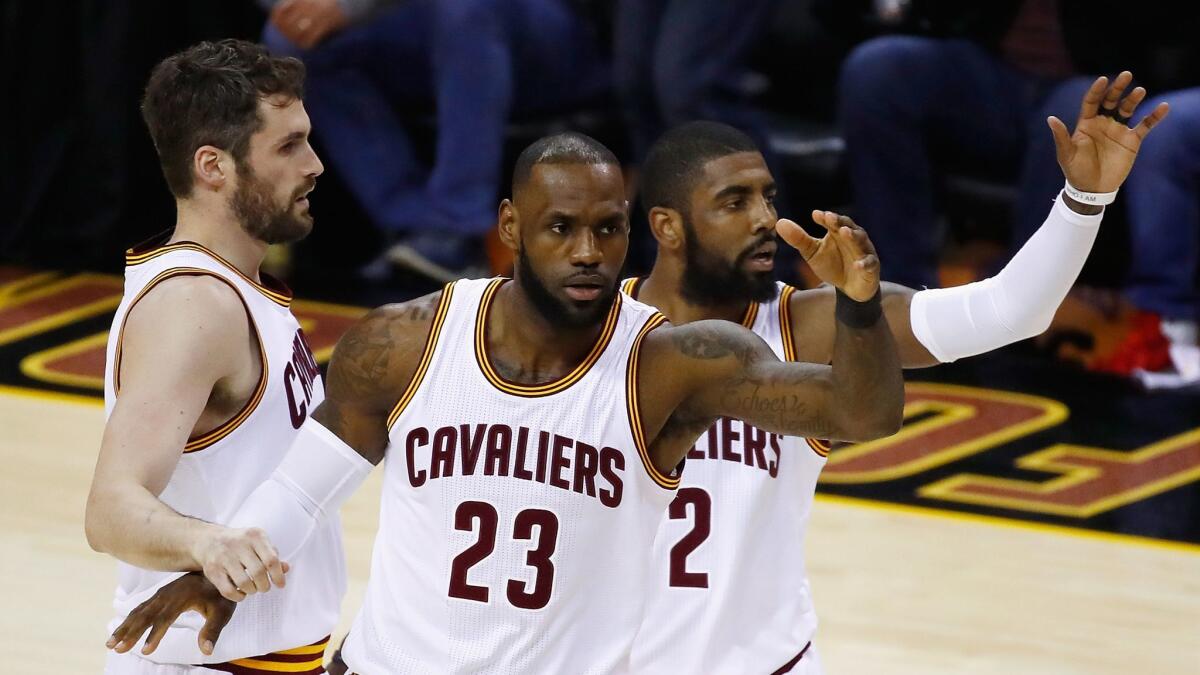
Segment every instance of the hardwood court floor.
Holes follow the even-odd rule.
[[[808,543],[812,581],[822,622],[817,644],[830,674],[923,673],[1162,674],[1200,672],[1200,547],[1074,532],[1033,525],[881,505],[840,497],[818,496]],[[0,565],[0,650],[6,654],[3,672],[96,673],[101,670],[114,574],[112,560],[88,550],[82,530],[83,506],[102,426],[102,410],[96,400],[0,391],[0,534],[4,542]],[[343,509],[351,580],[340,636],[361,601],[375,526],[381,471]]]

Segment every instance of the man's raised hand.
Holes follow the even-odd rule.
[[[861,302],[870,300],[879,289],[880,275],[880,263],[873,245],[866,232],[847,216],[828,211],[812,211],[812,220],[827,230],[827,234],[819,239],[808,235],[796,222],[782,218],[777,225],[777,233],[789,244],[798,250],[818,277],[836,287],[852,299]]]
[[[1139,86],[1126,94],[1134,76],[1125,70],[1110,84],[1107,77],[1098,77],[1084,96],[1074,132],[1070,134],[1064,122],[1051,115],[1047,121],[1053,134],[1058,162],[1068,182],[1078,190],[1095,193],[1109,193],[1117,190],[1129,174],[1142,142],[1152,129],[1168,114],[1168,104],[1161,103],[1132,128],[1128,125],[1137,107],[1146,98],[1146,90]]]

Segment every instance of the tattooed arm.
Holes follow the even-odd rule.
[[[781,434],[851,441],[864,441],[889,435],[899,429],[903,407],[903,382],[895,345],[885,320],[880,316],[870,326],[855,327],[838,320],[832,366],[780,361],[761,338],[742,327],[726,321],[702,321],[652,332],[645,341],[646,366],[640,378],[639,389],[646,403],[645,428],[657,466],[665,471],[676,465],[698,434],[720,416],[740,419],[768,431]],[[671,411],[666,410],[672,399],[679,401]],[[649,381],[656,383],[654,392],[646,385]],[[675,380],[666,385],[669,372]]]
[[[358,322],[342,337],[334,351],[327,374],[326,399],[312,414],[314,419],[373,464],[382,461],[387,444],[387,418],[416,371],[441,294],[437,292],[405,303],[385,306],[374,310]]]
[[[637,378],[643,404],[642,430],[651,441],[650,453],[660,471],[674,467],[700,432],[718,416],[738,418],[766,430],[781,434],[854,441],[869,440],[894,433],[902,422],[903,382],[895,341],[883,312],[879,280],[879,261],[865,232],[848,219],[829,212],[813,212],[813,220],[829,231],[822,239],[812,238],[792,221],[780,220],[777,233],[803,256],[820,276],[838,289],[833,309],[836,323],[831,366],[781,361],[758,336],[730,322],[704,321],[652,331],[644,340],[645,364]]]

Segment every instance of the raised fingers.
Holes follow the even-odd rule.
[[[795,222],[788,219],[781,219],[777,222],[776,229],[777,234],[787,243],[797,250],[806,261],[816,254],[820,247],[820,240],[811,236]],[[816,216],[814,210],[814,221]]]
[[[870,247],[870,243],[862,229],[857,227],[848,217],[826,212],[829,219],[836,223],[836,230],[832,230],[835,243],[848,261],[856,261],[868,254],[863,244]]]
[[[1064,123],[1056,117],[1050,115],[1047,119],[1048,126],[1051,130],[1053,139],[1055,144],[1056,156],[1060,166],[1066,166],[1071,160],[1075,152],[1075,148],[1070,139],[1070,133]]]
[[[1133,115],[1137,107],[1144,99],[1147,93],[1145,89],[1141,86],[1137,87],[1122,100],[1116,113],[1118,121],[1129,120]]]
[[[1113,81],[1106,91],[1101,106],[1103,110],[1110,114],[1114,113],[1126,89],[1132,80],[1132,73],[1129,71],[1122,71]]]
[[[863,254],[875,254],[874,246],[865,230],[854,222],[849,216],[839,215],[838,218],[839,227],[851,230],[852,239]]]
[[[813,222],[823,227],[828,231],[836,234],[839,226],[837,216],[834,212],[828,211],[814,210],[812,213]]]
[[[1168,103],[1164,101],[1159,103],[1133,130],[1140,140],[1145,138],[1153,128],[1165,118],[1169,111],[1169,107]]]
[[[1095,80],[1084,96],[1081,105],[1079,118],[1082,120],[1094,117],[1098,114],[1099,107],[1107,88],[1108,82],[1107,77],[1101,76]]]

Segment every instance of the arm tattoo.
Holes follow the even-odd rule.
[[[331,386],[344,387],[348,393],[364,393],[379,385],[381,380],[388,371],[391,343],[391,329],[394,318],[382,318],[368,321],[347,333],[338,346],[336,364],[330,364]]]
[[[404,305],[379,308],[353,326],[337,345],[328,373],[326,399],[313,413],[313,419],[320,423],[374,464],[383,458],[388,443],[386,423],[389,412],[409,384],[417,366],[440,293]]]
[[[674,329],[671,334],[674,345],[679,352],[691,358],[703,360],[710,360],[733,356],[743,365],[754,361],[758,355],[756,345],[744,335],[745,329],[725,321],[702,321]]]
[[[384,393],[389,388],[407,386],[407,382],[391,382],[388,377],[395,374],[401,361],[412,360],[414,365],[423,348],[427,330],[419,329],[428,325],[440,300],[440,292],[401,305],[377,309],[349,330],[338,344],[329,369],[329,389],[340,397],[357,400]]]
[[[740,416],[756,421],[759,425],[777,429],[788,429],[803,428],[811,435],[829,434],[833,429],[827,414],[800,394],[798,387],[817,378],[816,370],[802,370],[790,364],[779,371],[778,375],[762,377],[740,376],[731,381],[721,395],[720,404],[722,409],[739,411]]]

